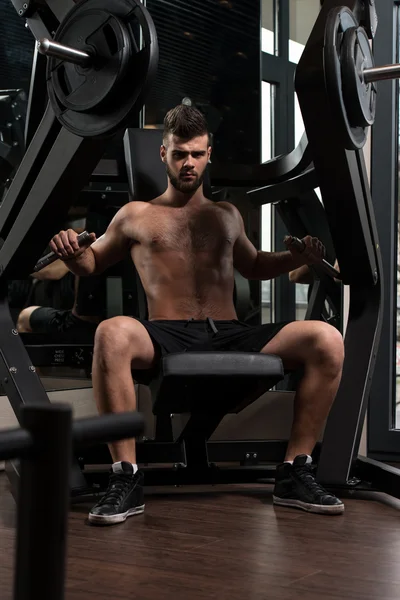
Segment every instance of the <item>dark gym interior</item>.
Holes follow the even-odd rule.
[[[0,0],[0,436],[0,592],[2,600],[41,600],[192,599],[397,599],[400,582],[400,429],[399,158],[400,0],[179,0]],[[327,250],[324,261],[310,269],[310,280],[297,281],[287,274],[265,281],[246,278],[235,269],[233,299],[238,320],[250,326],[285,321],[320,321],[332,325],[344,337],[344,368],[334,404],[312,454],[314,478],[344,502],[344,513],[333,517],[274,505],[275,473],[287,450],[296,393],[302,373],[284,367],[279,356],[257,353],[183,352],[164,357],[146,385],[135,382],[138,412],[98,415],[92,389],[92,364],[97,323],[119,316],[148,319],[148,301],[138,272],[129,257],[91,277],[77,277],[61,265],[48,243],[59,230],[71,228],[85,240],[88,232],[101,237],[118,211],[130,203],[151,201],[167,188],[167,173],[160,157],[165,113],[179,104],[196,107],[206,118],[213,153],[204,176],[204,196],[213,203],[230,202],[241,214],[247,236],[258,251],[283,252],[285,235],[294,236],[294,245],[310,234],[321,240]],[[145,513],[112,527],[93,527],[87,519],[89,508],[105,494],[112,459],[107,443],[134,437],[137,442],[137,462],[144,474]],[[87,320],[65,332],[25,330],[20,316],[33,305],[69,312],[73,308]]]

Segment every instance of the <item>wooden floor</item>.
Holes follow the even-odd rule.
[[[242,600],[343,600],[347,598],[369,600],[398,600],[400,596],[400,510],[398,504],[394,506],[371,500],[345,499],[346,515],[330,517],[307,514],[296,510],[273,507],[270,486],[261,489],[219,493],[159,492],[147,495],[146,514],[129,519],[125,524],[106,528],[90,527],[86,521],[88,505],[75,505],[70,515],[68,549],[68,572],[66,586],[66,600],[170,600],[207,600],[211,599]],[[15,532],[15,508],[4,473],[0,476],[0,600],[12,600],[13,551]]]

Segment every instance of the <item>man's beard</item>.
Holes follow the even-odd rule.
[[[175,176],[170,169],[168,163],[166,166],[167,174],[173,187],[179,192],[187,194],[195,192],[202,184],[204,179],[204,171],[200,176],[196,176],[193,180],[189,181],[182,180],[179,176]]]

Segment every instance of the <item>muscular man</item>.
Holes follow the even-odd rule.
[[[245,278],[265,280],[287,273],[302,265],[320,261],[324,251],[322,244],[309,236],[305,237],[306,249],[302,255],[294,250],[276,253],[257,251],[246,235],[243,221],[237,209],[229,203],[213,203],[203,196],[202,179],[211,153],[206,123],[201,113],[196,108],[181,105],[168,112],[165,118],[161,160],[165,163],[168,176],[168,188],[162,195],[148,203],[134,202],[124,206],[115,216],[105,234],[85,249],[79,249],[74,231],[62,231],[52,239],[51,247],[76,275],[83,276],[101,272],[130,253],[140,276],[147,296],[149,316],[147,321],[120,316],[101,322],[96,331],[92,374],[94,395],[100,412],[128,411],[136,408],[134,380],[145,383],[160,357],[168,353],[195,350],[214,350],[256,351],[279,355],[287,369],[303,367],[304,375],[296,393],[293,424],[284,463],[277,467],[273,500],[275,504],[302,508],[308,511],[331,514],[344,512],[343,503],[325,490],[315,481],[311,467],[311,455],[334,400],[341,377],[344,354],[343,340],[339,332],[324,322],[297,322],[251,326],[238,321],[233,302],[234,266]],[[113,462],[109,487],[104,497],[88,514],[91,523],[111,524],[124,521],[128,516],[144,512],[143,474],[137,469],[134,439],[109,444]]]

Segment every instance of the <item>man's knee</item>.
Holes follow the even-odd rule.
[[[35,307],[28,307],[22,310],[19,314],[17,320],[16,328],[19,333],[31,333],[32,329],[30,323],[30,319],[32,312],[39,307],[33,306]]]
[[[319,364],[323,365],[334,373],[342,370],[344,358],[344,344],[342,335],[336,328],[327,323],[316,321],[313,322],[312,331],[310,338],[310,352],[312,356]]]
[[[94,359],[100,362],[102,370],[128,361],[131,362],[136,359],[138,361],[143,361],[145,369],[148,362],[152,362],[154,355],[154,349],[149,336],[145,328],[138,322],[131,318],[122,316],[111,318],[101,322],[96,330],[94,344]]]

